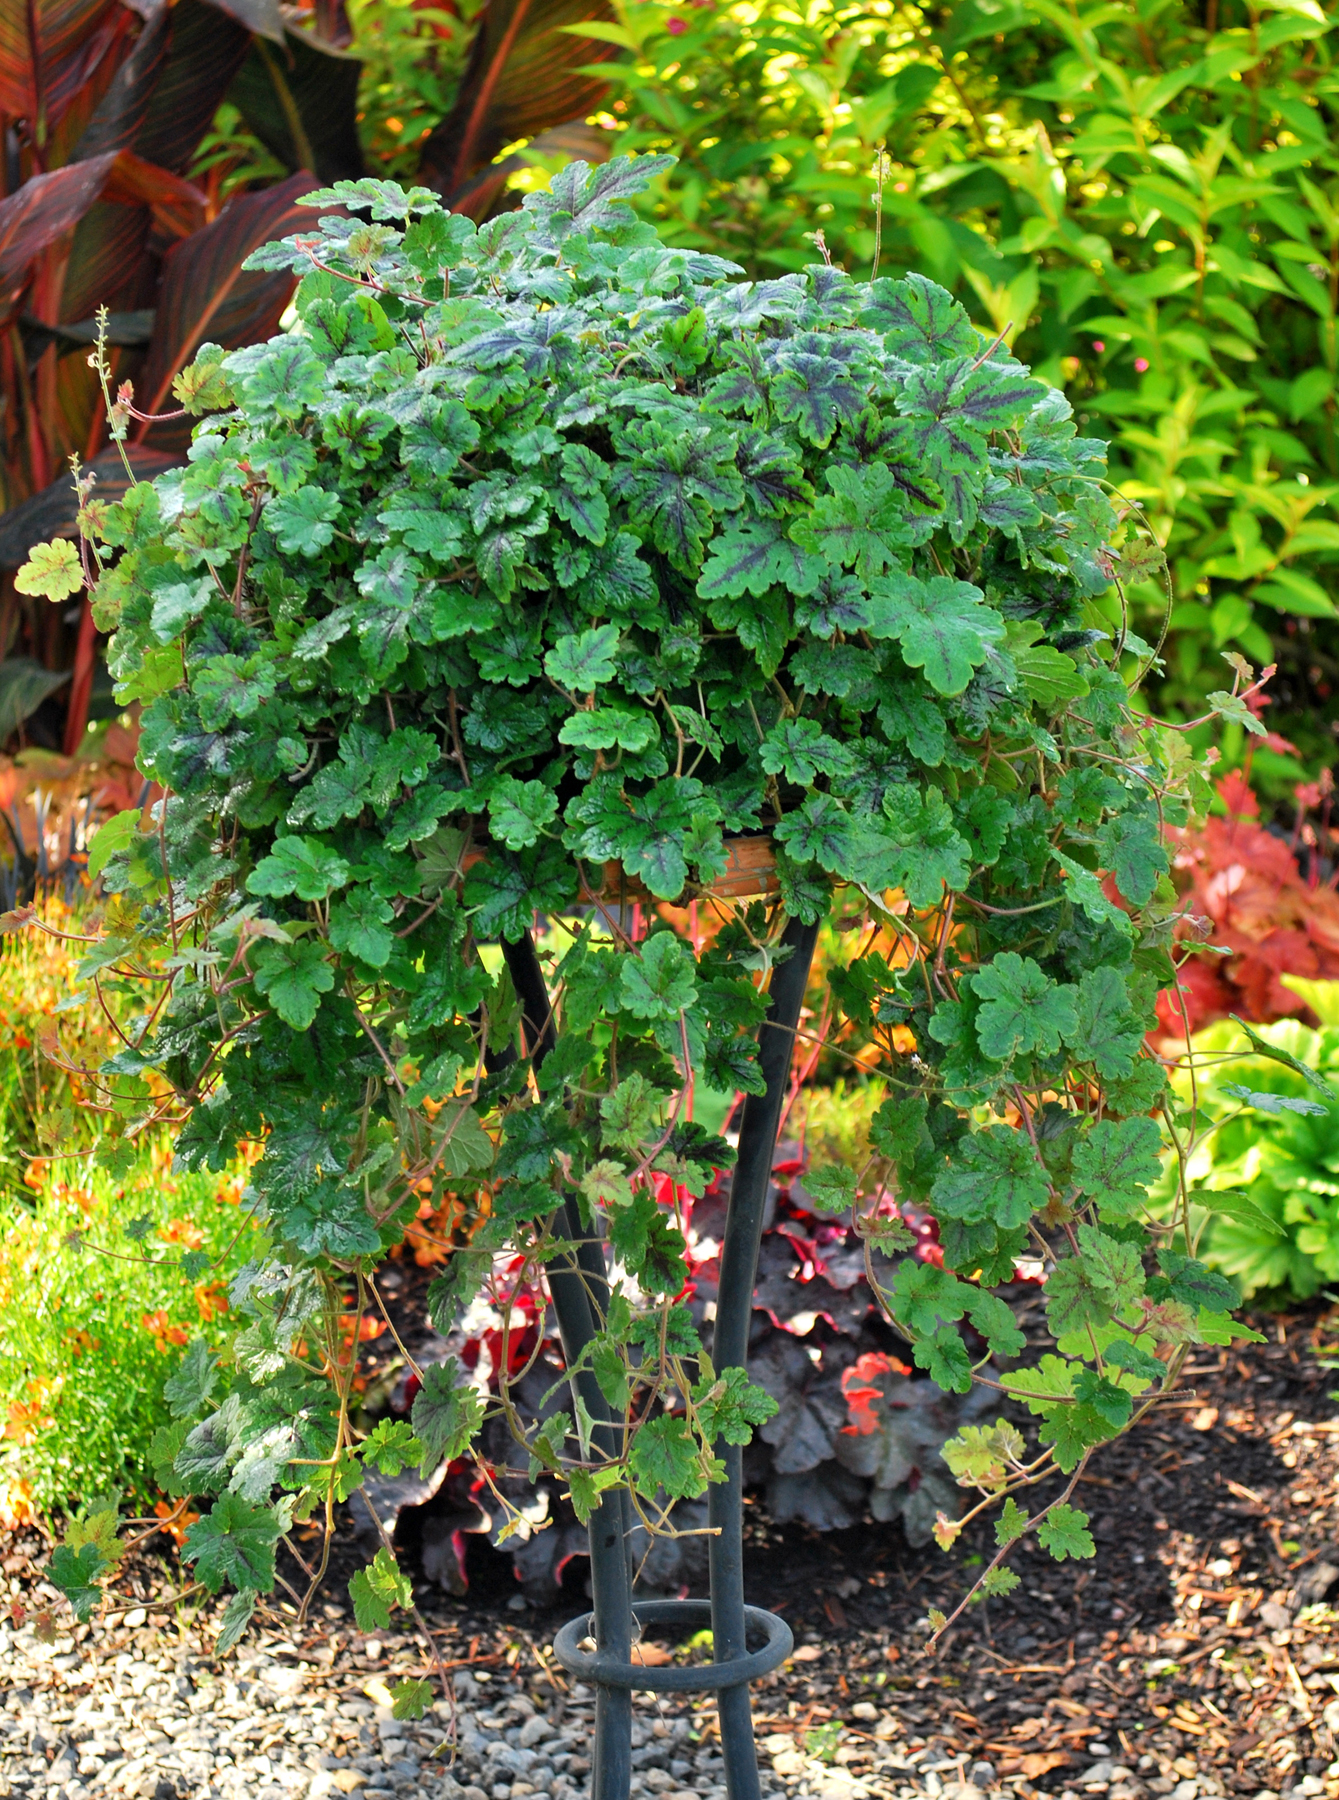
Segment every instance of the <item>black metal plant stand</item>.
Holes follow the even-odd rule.
[[[742,1555],[742,1448],[717,1442],[727,1477],[709,1490],[711,1600],[631,1602],[630,1509],[623,1494],[607,1494],[589,1519],[593,1611],[564,1626],[553,1646],[561,1666],[596,1687],[597,1704],[590,1800],[627,1800],[631,1782],[631,1692],[717,1692],[729,1800],[759,1800],[760,1790],[748,1684],[781,1664],[794,1645],[790,1628],[776,1615],[744,1604]],[[758,1051],[766,1091],[745,1101],[722,1252],[712,1359],[718,1369],[745,1366],[764,1210],[794,1041],[818,928],[791,920],[781,942],[792,954],[775,969]],[[577,1249],[550,1265],[549,1279],[566,1360],[571,1367],[601,1323],[608,1282],[600,1244],[582,1227],[574,1201],[566,1202],[560,1225]],[[551,1002],[529,933],[502,949],[522,1006],[524,1039],[532,1059],[539,1065],[553,1044]],[[702,1624],[710,1617],[714,1662],[691,1668],[645,1666],[631,1661],[634,1626]],[[578,1391],[595,1421],[595,1440],[610,1457],[618,1456],[620,1425],[588,1369],[577,1376]],[[579,1648],[593,1631],[595,1651]]]

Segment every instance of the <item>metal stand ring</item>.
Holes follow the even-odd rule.
[[[593,1613],[579,1616],[560,1629],[552,1644],[556,1658],[566,1671],[600,1686],[666,1692],[701,1692],[742,1686],[774,1670],[791,1654],[794,1639],[789,1625],[777,1615],[759,1608],[744,1608],[748,1631],[765,1634],[766,1640],[760,1649],[724,1662],[692,1667],[654,1667],[623,1661],[578,1648],[592,1627]],[[638,1625],[672,1623],[711,1622],[711,1603],[707,1599],[636,1602],[631,1609]]]

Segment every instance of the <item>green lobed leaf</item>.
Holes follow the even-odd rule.
[[[1095,1543],[1087,1527],[1089,1522],[1087,1514],[1062,1502],[1051,1507],[1037,1526],[1038,1543],[1058,1562],[1068,1558],[1085,1559],[1095,1556]]]
[[[218,1593],[224,1584],[263,1593],[272,1590],[275,1577],[275,1547],[281,1530],[271,1509],[255,1505],[230,1492],[220,1496],[209,1511],[187,1529],[182,1551],[182,1561],[194,1565],[195,1576],[213,1593]]]
[[[420,1468],[425,1470],[440,1461],[450,1461],[464,1454],[483,1420],[484,1402],[477,1390],[464,1382],[459,1366],[453,1362],[428,1365],[423,1372],[422,1384],[411,1408],[411,1424],[422,1448]]]
[[[64,1543],[54,1551],[44,1572],[47,1580],[68,1598],[77,1623],[86,1623],[103,1596],[98,1577],[109,1569],[108,1561],[97,1543],[86,1543],[76,1550]]]
[[[1063,1040],[1077,1033],[1078,1025],[1072,988],[1049,979],[1034,960],[1006,951],[975,975],[973,992],[984,1001],[977,1022],[978,1039],[985,1054],[999,1061],[1030,1053],[1055,1054]]]
[[[393,1555],[385,1546],[378,1549],[371,1564],[355,1572],[347,1584],[358,1630],[368,1632],[389,1627],[392,1611],[413,1609],[413,1592],[411,1582],[400,1570]]]
[[[191,1341],[176,1370],[164,1383],[164,1395],[174,1418],[183,1420],[200,1411],[216,1386],[218,1375],[217,1361],[204,1338],[198,1335]]]
[[[923,670],[931,686],[942,695],[957,695],[966,688],[974,670],[984,662],[990,647],[1004,637],[1004,622],[998,613],[984,604],[983,593],[971,584],[938,575],[922,580],[900,570],[891,575],[871,580],[870,590],[875,612],[869,630],[878,637],[896,638],[907,666]]]

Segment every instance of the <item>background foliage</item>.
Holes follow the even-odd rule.
[[[638,50],[614,77],[626,85],[620,117],[635,148],[673,148],[681,163],[659,186],[654,213],[670,240],[712,249],[769,273],[807,260],[805,233],[821,228],[837,261],[867,271],[876,252],[870,171],[886,143],[881,267],[921,269],[957,293],[986,327],[1006,331],[1021,356],[1065,388],[1085,425],[1113,439],[1112,481],[1143,506],[1171,557],[1173,591],[1165,678],[1150,685],[1158,708],[1193,718],[1221,677],[1221,649],[1280,664],[1275,723],[1314,768],[1330,761],[1339,645],[1331,587],[1339,540],[1332,504],[1339,474],[1334,395],[1339,242],[1333,18],[1310,0],[1268,5],[979,5],[974,1],[940,12],[888,7],[624,8],[620,15]],[[1160,582],[1137,590],[1138,628],[1157,643],[1167,602]],[[1296,771],[1284,749],[1257,754],[1256,776],[1274,789]],[[1224,745],[1230,759],[1241,753],[1239,729]]]
[[[1236,1193],[1240,1201],[1235,1213],[1203,1212],[1205,1259],[1235,1279],[1243,1294],[1277,1302],[1304,1301],[1339,1281],[1339,1106],[1333,1105],[1339,1062],[1339,982],[1298,979],[1295,988],[1322,1023],[1317,1030],[1289,1018],[1261,1027],[1253,1044],[1242,1027],[1222,1019],[1194,1036],[1186,1063],[1172,1078],[1183,1104],[1194,1096],[1211,1128],[1189,1160],[1188,1174],[1199,1193]],[[1164,1189],[1169,1195],[1174,1184],[1170,1167]]]
[[[62,1509],[75,1496],[117,1490],[149,1501],[157,1491],[150,1452],[154,1433],[170,1417],[162,1391],[187,1339],[223,1316],[225,1284],[259,1244],[259,1233],[238,1206],[243,1180],[233,1171],[206,1177],[171,1173],[172,1142],[161,1132],[145,1142],[116,1177],[91,1164],[97,1119],[79,1106],[88,1095],[79,1077],[44,1055],[58,1023],[66,1053],[78,1061],[111,1054],[119,1042],[105,1016],[90,1006],[69,1007],[82,947],[45,932],[0,937],[0,1308],[6,1323],[0,1342],[0,1524]],[[91,910],[47,893],[42,914],[52,929],[78,935],[91,928]],[[124,1018],[126,1009],[112,990],[108,1005]]]
[[[120,1181],[89,1165],[39,1164],[33,1170],[28,1200],[1,1199],[0,1301],[6,1320],[0,1360],[0,1520],[63,1511],[73,1498],[114,1491],[145,1503],[159,1492],[151,1454],[153,1435],[171,1419],[163,1388],[190,1337],[213,1330],[227,1310],[226,1284],[257,1246],[260,1235],[239,1205],[241,1179],[171,1175],[171,1145],[163,1142],[143,1153]],[[193,1255],[208,1267],[182,1262]]]

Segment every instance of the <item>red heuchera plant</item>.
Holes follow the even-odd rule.
[[[1177,848],[1174,866],[1187,903],[1187,913],[1177,931],[1183,938],[1202,937],[1213,946],[1188,955],[1180,966],[1177,990],[1165,990],[1158,999],[1161,1025],[1176,1037],[1233,1013],[1258,1022],[1307,1013],[1306,1005],[1279,980],[1282,975],[1339,979],[1339,869],[1321,878],[1333,859],[1334,845],[1330,822],[1333,782],[1327,771],[1319,782],[1299,785],[1295,792],[1297,810],[1291,835],[1285,836],[1261,823],[1259,800],[1248,785],[1248,774],[1233,772],[1216,785],[1226,814],[1209,818],[1201,830],[1171,830]]]

